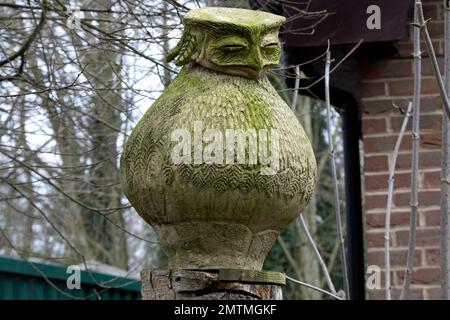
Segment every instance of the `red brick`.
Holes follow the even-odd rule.
[[[441,168],[441,152],[437,151],[431,152],[421,152],[419,156],[419,169]],[[396,168],[401,170],[402,169],[411,169],[411,154],[400,154],[397,159]]]
[[[426,206],[439,205],[440,203],[440,192],[438,191],[420,191],[419,194],[419,206]],[[408,192],[404,193],[396,193],[394,196],[394,202],[396,206],[409,206],[410,202],[410,194],[411,193]]]
[[[442,121],[442,116],[438,114],[435,114],[431,115],[422,115],[420,118],[420,127],[422,133],[425,130],[440,130]],[[395,132],[399,132],[403,121],[403,117],[404,116],[400,115],[398,116],[392,116],[390,120],[391,122],[391,127],[394,133]],[[411,131],[412,125],[412,119],[410,118],[407,125],[407,130]]]
[[[383,289],[369,289],[368,292],[369,297],[367,298],[370,300],[385,300],[386,298],[385,290]]]
[[[382,174],[376,175],[365,176],[365,186],[366,190],[387,190],[388,186],[388,174]],[[394,188],[401,188],[410,187],[411,174],[407,173],[397,173],[394,178]]]
[[[413,79],[389,80],[388,83],[388,95],[393,96],[409,96],[413,94]],[[439,93],[438,88],[436,80],[433,78],[423,78],[421,82],[421,94],[428,94]]]
[[[386,206],[387,196],[385,195],[366,195],[365,200],[365,209],[367,210],[379,208],[385,208]]]
[[[391,215],[391,227],[398,226],[407,226],[409,225],[410,213],[409,211],[405,211],[399,212],[394,211]],[[367,213],[366,216],[367,225],[374,228],[384,228],[385,224],[385,213]]]
[[[423,184],[424,187],[439,187],[441,184],[441,177],[440,179],[441,173],[439,172],[426,172],[422,175],[424,175]]]
[[[363,134],[366,135],[375,133],[376,134],[383,133],[387,131],[386,120],[385,118],[379,119],[364,118],[362,123],[363,129]]]
[[[437,300],[442,299],[442,295],[441,290],[440,288],[432,288],[428,289],[428,287],[426,290],[428,299],[433,300]]]
[[[433,246],[438,247],[440,243],[440,233],[438,228],[434,229],[418,229],[416,232],[416,247],[423,246]],[[400,231],[396,231],[396,238],[398,246],[407,246],[409,239],[409,230],[402,230]]]
[[[440,264],[440,250],[436,248],[437,249],[427,249],[425,252],[425,256],[427,265],[434,265],[439,266]]]
[[[383,152],[392,153],[396,142],[398,137],[394,135],[390,136],[383,137],[369,137],[364,140],[364,148],[366,152],[372,153],[379,152]],[[437,132],[427,132],[420,134],[420,151],[425,150],[429,151],[435,149],[440,149],[441,141],[441,134]],[[400,151],[410,151],[412,147],[412,136],[411,132],[407,132],[403,137],[400,147]],[[403,153],[398,157],[407,154]]]
[[[387,183],[388,178],[388,174],[381,174],[379,175],[369,176],[365,176],[364,180],[365,184],[365,190],[367,191],[380,190],[386,190],[388,182]]]
[[[384,233],[382,232],[378,232],[376,233],[368,233],[367,236],[367,243],[368,247],[383,247],[384,245]]]
[[[407,253],[407,249],[401,250],[390,250],[390,259],[391,267],[401,267],[406,265]],[[375,252],[371,251],[373,252],[368,253],[368,265],[376,265],[382,267],[386,266],[385,265],[384,251],[379,251]],[[422,263],[421,258],[421,250],[415,250],[414,257],[414,265],[419,267]]]
[[[362,105],[364,109],[364,113],[368,115],[391,114],[395,114],[401,116],[401,114],[398,109],[393,106],[394,105],[401,107],[403,110],[407,108],[408,103],[412,101],[412,96],[408,97],[391,97],[372,99],[368,100],[366,99],[362,99]],[[440,97],[437,92],[436,92],[431,95],[426,95],[422,94],[421,101],[421,112],[430,112],[438,110],[441,111],[442,109],[442,102]]]
[[[441,38],[443,37],[444,33],[444,25],[443,21],[429,21],[427,24],[428,31],[432,39]]]
[[[402,41],[399,44],[399,48],[398,55],[401,57],[407,57],[411,58],[414,49],[413,48],[413,44],[410,40],[406,42]],[[443,55],[442,45],[443,41],[434,39],[433,38],[432,42],[436,55]],[[424,42],[421,42],[422,55],[422,59],[423,58],[429,57],[426,50],[426,46]]]
[[[368,292],[368,296],[369,294],[368,300],[385,300],[386,298],[384,289],[369,289]]]
[[[428,226],[440,226],[440,210],[428,210],[424,212],[425,220],[425,225]]]
[[[394,135],[391,136],[367,137],[363,140],[364,147],[364,151],[368,153],[387,152],[392,153],[396,142],[398,137]],[[442,138],[440,132],[425,132],[420,135],[420,149],[422,150],[441,149],[441,140]],[[400,147],[401,151],[411,150],[411,133],[404,135]]]
[[[435,20],[441,18],[440,13],[440,6],[442,6],[442,3],[435,2],[435,1],[429,3],[425,3],[427,2],[422,0],[423,4],[422,6],[425,19],[431,19]],[[408,21],[412,23],[414,15],[414,10],[409,10],[408,13]]]
[[[424,298],[424,290],[419,288],[410,288],[406,294],[406,300],[423,300]],[[400,296],[401,292],[402,291],[398,289],[396,290],[392,290],[392,297],[394,300],[398,300]]]
[[[407,293],[406,295],[406,299],[409,300],[422,300],[424,297],[423,293],[424,289],[414,288],[410,288]],[[385,291],[383,290],[369,290],[369,299],[372,300],[384,300],[385,298]],[[392,299],[394,300],[398,300],[401,290],[397,289],[392,289],[394,290],[391,290]]]
[[[412,68],[411,59],[391,59],[389,60],[385,59],[379,60],[371,60],[361,63],[361,75],[363,79],[374,79],[389,78],[408,77],[412,77]]]
[[[442,115],[440,114],[426,114],[420,116],[420,127],[421,131],[426,130],[435,130],[437,131],[441,129]],[[399,130],[401,125],[402,118],[401,117],[393,116],[391,119],[391,126],[393,130]],[[412,126],[412,121],[408,122],[407,130],[411,130]]]
[[[361,87],[361,96],[366,98],[371,97],[382,96],[386,96],[385,87],[385,83],[383,82],[362,82]]]
[[[423,59],[422,62],[422,76],[434,76],[434,73],[431,61],[430,59]],[[437,57],[439,68],[442,74],[443,74],[444,70],[444,58],[442,57]]]
[[[367,261],[368,265],[375,265],[381,267],[379,268],[384,267],[385,263],[384,256],[384,252],[382,251],[379,251],[375,252],[369,252],[368,254]]]
[[[444,32],[444,25],[443,21],[430,20],[427,24],[428,31],[431,38],[432,39],[438,39],[443,38]],[[408,29],[409,31],[409,38],[407,39],[411,40],[413,35],[413,31],[415,27],[411,25],[409,25]],[[410,24],[412,21],[409,21]]]
[[[370,137],[364,138],[364,151],[370,153],[381,152],[385,152],[392,153],[394,150],[394,146],[397,140],[397,136],[388,136],[384,137]],[[427,133],[422,133],[420,136],[420,149],[424,150],[441,149],[441,140],[442,138],[440,132],[431,132]],[[400,145],[400,151],[406,151],[411,150],[411,133],[404,135],[402,141]]]
[[[426,149],[441,149],[441,146],[442,136],[440,132],[431,132],[429,133],[425,133],[421,134],[421,142],[420,144],[421,148]]]
[[[442,123],[442,115],[438,114],[433,114],[435,115],[422,115],[420,118],[420,127],[421,131],[426,130],[428,130],[441,131]]]
[[[406,106],[408,102],[405,98],[401,101],[397,100],[397,102],[395,99],[388,97],[390,98],[385,98],[373,100],[368,100],[362,99],[362,105],[365,113],[371,115],[375,115],[388,113],[393,112],[398,112],[398,110],[393,107],[393,103],[400,102],[406,102],[403,104],[398,104],[400,105],[404,105]]]
[[[365,156],[364,161],[364,171],[367,172],[388,171],[388,159],[387,155],[375,155],[371,156]]]
[[[439,95],[434,95],[432,96],[422,96],[421,101],[421,112],[429,112],[438,110],[442,110],[442,101]]]
[[[392,153],[397,137],[395,136],[383,136],[379,137],[370,137],[364,138],[363,145],[364,143],[364,152],[371,153],[381,152],[385,152]],[[402,142],[400,146],[400,150],[411,150],[411,135],[407,135],[403,137]]]
[[[418,269],[414,269],[411,278],[411,283],[414,284],[435,284],[439,283],[440,277],[440,269],[438,268],[422,268]],[[397,275],[400,280],[403,281],[404,277],[404,271],[397,271]]]

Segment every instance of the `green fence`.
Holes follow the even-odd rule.
[[[113,276],[97,272],[91,272],[81,271],[81,289],[67,289],[67,279],[73,273],[67,273],[66,266],[31,262],[10,258],[0,257],[0,300],[57,300],[80,299],[127,300],[135,300],[140,299],[140,293],[141,285],[139,280]],[[103,286],[113,287],[111,288],[104,288]]]

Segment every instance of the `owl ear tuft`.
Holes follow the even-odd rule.
[[[180,40],[173,50],[167,54],[165,59],[168,63],[175,59],[175,63],[178,67],[184,65],[195,60],[198,55],[197,52],[198,48],[197,44],[197,40],[195,36],[188,31],[190,30],[185,30]]]

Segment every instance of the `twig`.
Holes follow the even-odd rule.
[[[302,213],[300,213],[300,219],[302,227],[306,235],[308,241],[318,260],[324,274],[329,289],[333,295],[336,295],[336,291],[326,266],[310,233],[307,225],[305,221]],[[295,67],[295,83],[291,107],[292,110],[295,111],[297,104],[298,95],[300,80],[300,68],[297,64]],[[295,268],[297,276],[299,277],[298,266],[289,252],[286,245],[281,237],[278,237],[278,241],[287,255],[288,259]]]
[[[391,300],[391,288],[390,265],[390,232],[391,216],[392,206],[393,192],[395,173],[396,163],[400,147],[407,125],[410,115],[412,107],[411,101],[408,105],[407,110],[404,116],[402,124],[394,149],[392,156],[389,163],[388,195],[386,212],[385,225],[384,244],[385,272],[385,286],[386,300]]]
[[[294,112],[296,109],[298,97],[298,94],[300,82],[300,67],[297,65],[295,68],[295,85],[292,100],[291,108]]]
[[[35,169],[23,162],[11,156],[4,151],[0,150],[0,154],[1,153],[12,160],[16,162],[25,168],[34,173],[45,181],[57,191],[64,195],[68,199],[82,207],[90,211],[94,211],[103,217],[110,223],[117,228],[129,235],[139,240],[143,241],[147,243],[159,244],[148,240],[141,237],[129,231],[112,220],[104,211],[116,211],[124,208],[125,207],[107,208],[103,209],[99,208],[93,208],[82,203],[66,192],[51,181],[52,178],[45,176]],[[0,180],[4,180],[6,184],[9,182],[0,176]],[[14,188],[13,184],[10,186]],[[19,192],[18,190],[15,191]]]
[[[420,136],[419,138],[420,122],[420,105],[421,83],[421,61],[420,38],[420,28],[414,28],[413,40],[414,48],[414,88],[413,103],[412,138],[412,157],[411,180],[411,200],[410,204],[411,208],[410,226],[408,248],[406,268],[402,290],[400,296],[400,300],[404,300],[410,285],[413,269],[415,245],[418,207],[418,183]],[[417,25],[420,19],[421,1],[417,0],[415,4],[414,21],[415,25]]]
[[[331,74],[344,62],[356,51],[363,42],[363,39],[359,39],[361,40],[351,48],[341,60],[340,60],[331,68],[330,73]],[[325,75],[324,75],[315,80],[315,81],[304,87],[299,87],[300,90],[307,90],[307,91],[320,82],[325,79]],[[329,43],[328,46],[327,50],[325,54],[321,54],[313,59],[304,63],[298,64],[300,66],[311,63],[312,62],[323,56],[325,56],[328,51],[330,47]],[[289,88],[285,89],[277,90],[278,93],[282,92],[294,90],[292,88]],[[281,70],[285,70],[293,67],[295,66],[290,66],[292,67],[274,69],[278,71]],[[320,101],[320,98],[316,98],[319,99]]]
[[[44,24],[46,19],[47,9],[46,1],[43,1],[42,8],[43,8],[38,25],[35,28],[32,33],[28,38],[16,52],[10,56],[0,61],[0,67],[14,60],[18,57],[22,57],[21,69],[24,66],[22,65],[24,62],[23,57],[30,46],[36,38],[43,27]]]
[[[300,213],[300,218],[301,224],[306,235],[308,241],[316,256],[318,260],[325,277],[328,287],[331,293],[336,294],[336,291],[331,279],[331,278],[326,265],[323,260],[317,247],[310,233],[307,225],[302,213]]]
[[[332,73],[345,61],[356,51],[363,42],[363,39],[360,39],[359,42],[354,45],[340,61],[335,64],[329,73]],[[321,77],[306,87],[300,89],[306,90],[311,88],[322,80],[325,76],[324,74],[324,77]],[[328,49],[330,46],[330,44],[328,44]]]
[[[415,22],[414,26],[418,29],[420,29],[425,41],[426,46],[429,57],[431,61],[434,73],[439,87],[441,98],[443,102],[443,107],[446,113],[448,118],[450,119],[450,102],[446,92],[445,86],[440,72],[438,62],[434,50],[430,36],[427,27],[427,21],[425,21],[423,13],[422,5],[421,1],[417,0],[415,5],[415,9],[418,15],[418,18]]]
[[[285,274],[286,279],[287,279],[293,282],[301,285],[312,289],[327,295],[332,297],[338,300],[344,300],[343,298],[339,296],[327,291],[312,285],[298,280],[293,278],[286,275]]]
[[[329,85],[330,81],[330,68],[331,62],[330,55],[330,51],[327,51],[325,67],[325,98],[327,113],[328,146],[329,150],[334,190],[334,202],[336,218],[336,225],[337,235],[340,243],[341,259],[341,263],[343,275],[344,289],[347,298],[349,298],[349,289],[347,267],[344,240],[341,223],[340,201],[339,196],[339,189],[338,185],[334,152],[333,140],[331,132],[331,116],[330,93],[330,89]]]
[[[443,113],[442,136],[442,161],[441,184],[441,252],[441,284],[442,300],[450,300],[450,223],[449,219],[450,209],[450,120]],[[444,7],[445,33],[444,37],[445,51],[444,61],[445,77],[445,89],[447,93],[447,98],[450,91],[450,0],[444,0]]]
[[[297,262],[296,262],[294,258],[290,252],[288,247],[286,243],[281,236],[278,236],[277,240],[281,247],[288,261],[291,265],[294,270],[297,277],[300,278],[301,278],[300,269]]]

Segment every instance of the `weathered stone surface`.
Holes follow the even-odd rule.
[[[168,257],[170,267],[176,269],[250,269],[261,270],[264,260],[280,231],[293,221],[308,203],[314,190],[316,171],[316,163],[310,142],[294,114],[271,85],[263,71],[279,61],[280,45],[277,37],[278,29],[284,18],[270,14],[228,9],[191,12],[185,22],[186,28],[182,39],[170,57],[185,67],[141,119],[126,142],[121,159],[121,179],[124,191],[130,202],[144,220],[153,226]],[[279,144],[271,153],[276,154],[279,165],[273,175],[262,174],[267,165],[261,162],[251,163],[249,159],[259,152],[245,144],[245,162],[221,163],[195,162],[196,147],[188,149],[191,162],[174,163],[172,152],[180,141],[173,141],[172,134],[177,130],[185,130],[189,135],[189,146],[199,140],[195,127],[201,122],[200,135],[210,129],[216,129],[225,143],[228,130],[264,130],[268,133],[277,132]],[[235,157],[235,141],[230,144],[224,143],[221,151],[224,160],[229,152]],[[209,145],[201,135],[200,142],[202,148]],[[275,140],[270,136],[271,144]]]
[[[237,281],[220,281],[218,271],[171,270],[154,269],[156,270],[145,270],[141,273],[142,285],[142,299],[145,300],[194,300],[198,299],[205,300],[282,300],[282,285],[266,283],[249,283]]]

